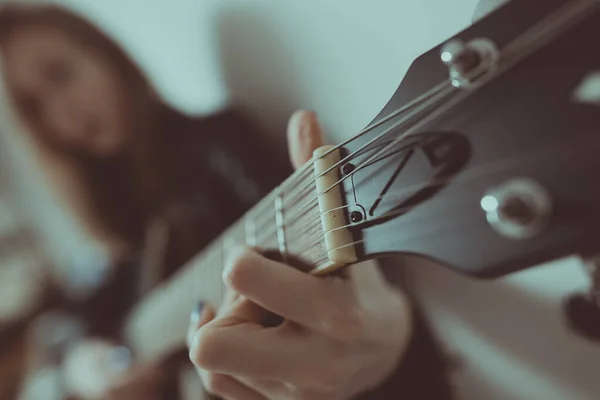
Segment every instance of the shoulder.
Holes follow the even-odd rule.
[[[259,150],[270,146],[253,122],[242,113],[234,110],[224,110],[217,113],[205,116],[191,118],[180,124],[179,128],[175,130],[176,134],[174,139],[177,143],[177,147],[179,155],[185,155],[192,153],[198,157],[202,154],[205,158],[211,154],[230,154],[235,157],[243,158],[247,150]]]
[[[189,189],[194,190],[206,185],[209,181],[224,189],[234,193],[237,198],[246,204],[252,204],[270,191],[291,173],[291,166],[286,159],[248,117],[236,110],[225,110],[213,115],[190,119],[177,131],[174,162],[181,182]]]

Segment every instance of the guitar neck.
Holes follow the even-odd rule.
[[[169,280],[155,289],[135,307],[124,327],[125,337],[141,362],[155,362],[184,345],[189,322],[189,314],[200,301],[218,308],[221,303],[225,288],[221,277],[228,250],[231,246],[244,245],[275,256],[288,263],[312,273],[322,274],[357,260],[353,247],[346,245],[352,241],[349,231],[343,227],[346,219],[340,205],[342,197],[338,187],[323,193],[338,177],[337,167],[328,172],[327,168],[341,159],[338,150],[322,156],[331,148],[325,147],[315,152],[315,162],[310,162],[298,170],[254,207]]]

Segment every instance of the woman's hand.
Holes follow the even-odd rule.
[[[223,277],[228,290],[221,308],[216,311],[206,307],[193,318],[188,337],[191,359],[196,366],[207,391],[227,400],[305,399],[345,400],[380,384],[394,372],[409,342],[411,331],[411,319],[410,308],[406,297],[386,281],[375,263],[363,263],[347,268],[347,276],[320,278],[300,272],[288,266],[267,259],[247,249],[241,248],[231,253]],[[312,151],[322,143],[320,129],[313,113],[299,112],[292,117],[289,126],[290,157],[296,168],[311,158]],[[282,324],[274,327],[265,327],[262,323],[269,312],[285,318]]]

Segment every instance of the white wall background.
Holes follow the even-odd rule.
[[[296,108],[309,108],[318,111],[333,140],[339,140],[360,129],[370,121],[393,93],[413,59],[422,52],[468,24],[477,0],[446,1],[442,0],[399,1],[395,0],[344,1],[340,0],[178,0],[174,1],[120,0],[45,0],[53,3],[66,4],[92,18],[120,41],[148,72],[164,96],[181,109],[193,113],[209,112],[231,101],[245,106],[275,133],[284,129],[287,116]]]
[[[477,0],[371,0],[367,1],[351,0],[149,0],[63,0],[90,15],[118,38],[145,67],[162,92],[173,104],[190,113],[207,113],[229,103],[239,104],[248,109],[278,142],[283,139],[286,119],[295,108],[316,109],[332,142],[338,142],[364,127],[382,107],[394,91],[415,56],[467,25]],[[559,304],[566,295],[587,285],[577,259],[570,259],[493,282],[478,282],[464,279],[437,267],[421,265],[413,269],[413,279],[436,331],[450,352],[459,354],[465,365],[456,375],[457,390],[463,399],[575,400],[600,398],[600,382],[597,378],[600,348],[578,339],[565,328]],[[61,231],[64,251],[75,251],[69,242],[73,237],[66,228]],[[39,201],[37,213],[41,216],[48,215],[48,203]]]
[[[64,5],[89,18],[121,43],[149,75],[163,96],[178,108],[189,113],[206,114],[232,103],[245,108],[282,145],[287,118],[297,108],[309,108],[317,111],[332,142],[338,142],[364,127],[378,112],[395,90],[412,60],[421,52],[467,24],[476,0],[449,2],[441,0],[398,1],[386,0],[357,1],[319,0],[286,1],[264,0],[150,0],[15,0],[22,3],[52,3]],[[21,194],[17,202],[46,235],[49,249],[62,264],[89,258],[90,253],[98,257],[103,253],[70,216],[41,178],[23,146],[10,133],[16,131],[7,109],[0,110],[10,145],[3,157],[11,159],[9,166],[23,172],[22,178],[12,180]]]

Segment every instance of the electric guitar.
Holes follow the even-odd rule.
[[[224,257],[231,244],[245,244],[270,254],[310,274],[325,275],[351,264],[392,254],[409,253],[434,259],[461,274],[479,278],[495,278],[571,254],[589,255],[597,251],[600,239],[600,96],[600,53],[597,42],[600,26],[600,7],[595,0],[515,0],[417,59],[387,105],[368,127],[343,143],[318,149],[311,160],[259,203],[170,280],[156,289],[135,308],[125,326],[125,335],[141,362],[154,362],[184,345],[189,313],[200,299],[218,307],[224,291],[221,275]]]

